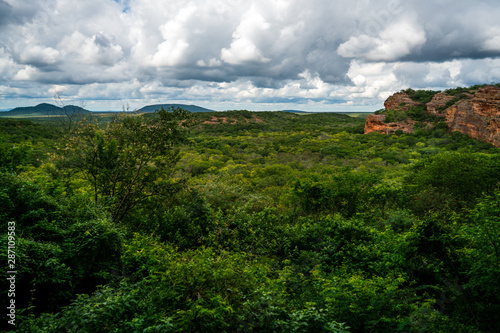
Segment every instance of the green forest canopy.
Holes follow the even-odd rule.
[[[188,114],[178,109],[140,116],[97,116],[68,131],[28,121],[0,119],[1,132],[0,143],[0,214],[6,231],[8,221],[16,221],[16,332],[448,332],[494,332],[500,324],[499,148],[439,128],[421,129],[412,134],[386,135],[375,133],[363,135],[364,120],[339,114],[307,114],[238,111]],[[7,256],[7,236],[3,234],[1,250]],[[5,294],[8,288],[4,269],[1,292]]]

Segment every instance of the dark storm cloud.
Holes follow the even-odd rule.
[[[12,6],[6,2],[2,0],[0,0],[0,27],[9,23],[13,22],[14,20],[12,16]]]
[[[10,81],[24,82],[28,90],[35,86],[49,94],[55,89],[62,89],[78,98],[117,99],[117,94],[125,99],[129,96],[139,99],[162,96],[225,101],[231,99],[264,103],[302,103],[321,100],[327,103],[379,103],[388,94],[405,86],[429,87],[455,85],[486,79],[500,81],[498,62],[500,55],[500,9],[495,1],[399,1],[297,0],[196,0],[192,1],[172,0],[161,4],[151,0],[88,0],[83,2],[75,0],[0,0],[0,95],[9,97]]]
[[[497,1],[483,1],[479,2],[459,1],[441,1],[437,2],[422,1],[414,3],[411,9],[418,13],[418,19],[425,31],[427,39],[420,52],[406,56],[401,60],[416,61],[434,61],[438,62],[464,58],[475,59],[481,59],[500,56],[500,42],[494,39],[500,35],[498,16],[500,12],[500,7]]]

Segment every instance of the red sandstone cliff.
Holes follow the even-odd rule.
[[[450,131],[458,131],[477,139],[491,143],[496,146],[500,146],[500,87],[494,86],[484,86],[474,91],[460,95],[460,97],[449,95],[445,93],[438,93],[434,95],[431,101],[425,104],[427,112],[439,116],[443,116],[448,126]],[[399,129],[405,132],[412,132],[415,121],[408,119],[403,122],[385,123],[385,115],[374,115],[368,116],[365,126],[365,133],[376,132],[387,134],[392,133]],[[414,101],[404,92],[400,92],[393,95],[386,100],[384,104],[386,110],[393,109],[405,111],[411,106],[424,105]]]
[[[417,123],[413,120],[409,119],[403,122],[393,122],[385,123],[384,121],[387,116],[382,114],[380,115],[373,114],[368,116],[365,125],[365,134],[372,132],[376,132],[386,134],[390,134],[394,133],[398,130],[402,130],[403,132],[408,133],[413,131],[414,124]]]
[[[400,92],[391,96],[384,102],[384,106],[386,110],[389,109],[401,109],[406,110],[411,106],[415,106],[421,104],[419,103],[414,101],[404,92]]]

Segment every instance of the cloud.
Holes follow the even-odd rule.
[[[500,52],[500,28],[494,28],[492,29],[488,29],[487,33],[485,33],[485,36],[483,44],[482,49],[483,50],[487,51]]]
[[[22,51],[19,56],[20,63],[25,64],[31,65],[39,68],[50,67],[57,64],[61,61],[61,56],[59,51],[53,48],[36,45],[31,45]]]
[[[78,64],[94,66],[103,65],[101,66],[111,67],[120,61],[123,55],[123,51],[121,46],[113,43],[114,38],[103,33],[98,33],[91,36],[85,36],[77,31],[72,34],[64,37],[58,45],[58,47],[64,55],[68,62]]]
[[[0,26],[5,25],[11,22],[13,17],[12,14],[12,6],[8,3],[3,0],[0,0]]]
[[[476,83],[483,83],[500,82],[500,59],[485,58],[487,59],[476,59],[456,60],[441,62],[410,62],[402,61],[389,63],[383,62],[369,62],[356,60],[352,62],[347,75],[353,83],[354,87],[346,89],[345,96],[349,99],[383,100],[396,91],[407,88],[424,89],[445,89],[450,87],[467,86]]]
[[[263,56],[256,44],[256,40],[263,38],[269,29],[270,25],[259,12],[254,5],[247,13],[245,13],[241,22],[233,34],[233,39],[229,49],[223,48],[221,52],[221,59],[229,64],[236,65],[252,62],[268,63],[270,59]]]
[[[407,20],[402,20],[391,24],[384,28],[377,37],[373,37],[366,35],[362,35],[350,38],[347,42],[340,44],[337,51],[340,56],[351,58],[362,58],[372,61],[394,61],[411,54],[423,46],[426,41],[426,32],[417,24],[411,23]]]
[[[176,16],[170,21],[160,26],[159,29],[164,40],[157,48],[159,50],[152,56],[151,63],[154,66],[173,66],[180,65],[185,57],[185,53],[189,47],[187,40],[189,36],[189,32],[187,23],[189,22],[191,17],[195,14],[197,7],[191,3],[186,7],[182,8]]]
[[[160,3],[152,0],[0,0],[0,103],[13,103],[23,96],[51,98],[54,87],[66,87],[63,93],[89,101],[88,105],[113,105],[120,99],[146,104],[164,99],[205,102],[217,105],[228,105],[235,101],[241,105],[279,103],[314,105],[338,104],[365,107],[381,105],[386,95],[405,87],[436,88],[499,81],[500,38],[499,8],[496,0],[485,0],[475,3],[463,0],[418,1],[378,0],[349,1],[311,0],[306,2],[297,0],[172,0]],[[18,93],[25,86],[25,93]]]
[[[7,49],[0,47],[0,78],[3,78],[2,81],[7,80],[13,77],[20,66],[13,60],[10,54]],[[6,83],[0,81],[0,85]]]

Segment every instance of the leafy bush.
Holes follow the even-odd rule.
[[[58,235],[55,235],[49,230],[42,231],[40,228],[45,221],[60,220],[61,218],[60,208],[54,199],[45,194],[36,183],[29,181],[23,181],[11,174],[0,173],[0,218],[4,221],[16,221],[17,226],[24,234],[29,235],[31,230],[36,230],[40,239],[47,240],[51,240]],[[47,233],[45,239],[43,236]]]
[[[333,145],[322,148],[320,151],[322,155],[333,155],[336,157],[341,158],[346,157],[350,152],[346,149],[348,148],[336,145]]]
[[[414,196],[416,200],[416,204],[431,197],[440,198],[441,202],[430,199],[437,204],[432,210],[442,208],[447,205],[451,205],[454,207],[462,207],[471,204],[484,193],[490,193],[497,185],[500,180],[500,176],[498,164],[498,156],[485,156],[480,154],[460,153],[448,153],[444,154],[440,154],[423,161],[415,166],[413,171],[405,180],[406,187]]]
[[[180,144],[186,141],[186,127],[191,123],[186,121],[189,117],[188,112],[179,108],[168,110],[162,109],[156,112],[157,118],[147,118],[142,114],[120,114],[103,129],[95,122],[83,122],[71,132],[69,137],[53,156],[53,162],[68,175],[79,173],[88,183],[92,189],[94,202],[108,205],[111,217],[115,221],[120,221],[133,209],[146,199],[152,196],[160,198],[164,195],[165,183],[170,177],[173,168],[179,159]]]
[[[425,105],[420,105],[418,106],[411,106],[405,111],[401,109],[394,110],[390,109],[385,111],[386,117],[384,122],[388,123],[393,122],[397,122],[406,120],[411,119],[420,122],[426,122],[437,123],[443,120],[443,117],[438,116],[428,113],[426,109]]]
[[[407,114],[403,111],[399,109],[395,110],[396,109],[388,109],[382,114],[386,114],[386,118],[384,120],[385,123],[397,122],[406,120],[408,118]]]
[[[15,241],[16,267],[19,267],[16,277],[15,300],[17,309],[29,308],[29,312],[38,314],[47,311],[57,311],[63,306],[67,304],[73,296],[73,277],[71,268],[65,261],[64,247],[51,242],[39,242],[17,236]],[[2,295],[7,296],[9,275],[4,269],[0,274],[1,281]],[[2,257],[7,258],[7,235],[3,234],[0,239],[1,251]],[[9,298],[5,297],[2,299],[6,300]]]
[[[431,101],[433,96],[438,93],[439,93],[439,91],[425,90],[414,90],[410,88],[402,91],[404,92],[413,100],[420,103],[425,104]]]
[[[293,179],[294,179],[294,170],[290,166],[286,165],[277,164],[273,164],[252,171],[251,176],[255,178],[254,182],[257,186],[261,187],[274,186],[283,186]]]
[[[372,186],[376,183],[377,177],[373,175],[348,171],[342,173],[331,175],[327,181],[319,181],[314,178],[295,182],[293,189],[293,194],[297,200],[297,204],[307,213],[320,212],[318,211],[328,212],[332,214],[339,213],[347,217],[351,217],[360,209],[360,205],[364,202],[364,197]]]
[[[470,293],[474,295],[473,300],[477,307],[481,307],[484,310],[474,313],[481,325],[481,329],[485,331],[494,331],[500,324],[500,307],[498,301],[500,297],[500,197],[500,192],[497,188],[492,194],[486,195],[479,199],[476,206],[469,212],[468,216],[467,223],[463,225],[463,229],[470,238],[472,245],[472,250],[468,259],[470,265],[467,273],[470,278],[467,287]]]

